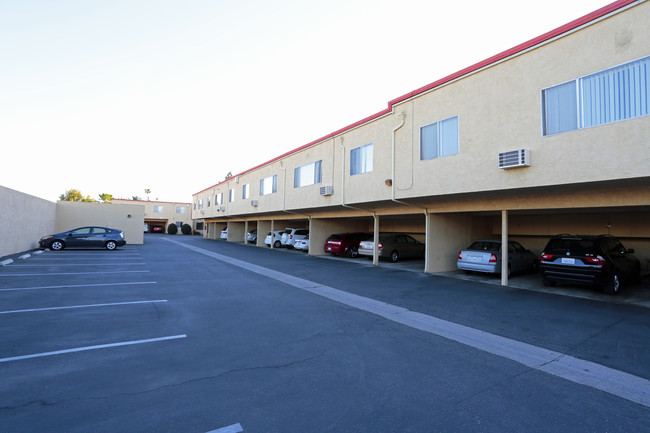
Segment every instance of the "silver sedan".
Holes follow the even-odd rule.
[[[479,272],[501,274],[501,240],[480,240],[474,242],[466,249],[459,252],[457,263],[457,268],[469,272],[474,271]],[[536,255],[529,250],[525,249],[522,245],[514,241],[509,241],[508,266],[508,273],[527,271],[536,271],[539,265],[539,261]]]

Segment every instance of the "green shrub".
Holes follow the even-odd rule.
[[[171,225],[170,223],[167,229],[167,233],[170,234],[177,234],[178,230],[178,228],[176,224],[172,223]]]
[[[181,230],[182,234],[187,235],[191,234],[192,233],[192,229],[190,225],[188,224],[183,224],[181,228]]]

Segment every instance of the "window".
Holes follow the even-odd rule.
[[[229,202],[233,202],[234,201],[235,191],[234,189],[230,189],[229,192]]]
[[[371,143],[351,150],[350,157],[350,175],[354,175],[372,172],[373,168],[373,144]]]
[[[242,194],[242,199],[248,199],[250,195],[250,186],[249,184],[245,184],[243,185]]]
[[[223,203],[223,193],[219,193],[215,194],[215,205],[222,205]]]
[[[211,196],[208,196],[207,199],[207,207],[210,207],[211,205]]]
[[[203,199],[199,199],[198,203],[198,207],[199,209],[203,209]]]
[[[260,180],[260,195],[266,195],[277,192],[277,175],[274,175]]]
[[[617,121],[643,116],[650,114],[650,56],[586,76],[573,81],[542,90],[543,135],[548,135],[605,124]]]
[[[177,207],[176,209],[176,213],[179,214],[184,214],[185,212],[185,207]]]
[[[456,116],[420,128],[420,160],[426,160],[456,154],[458,153],[459,145],[458,122],[458,117]]]
[[[576,86],[576,80],[544,90],[542,95],[544,110],[543,114],[544,118],[544,135],[549,135],[573,130],[577,128],[577,109]]]
[[[197,203],[195,200],[194,205],[194,210],[198,209],[197,208]]]
[[[297,188],[315,184],[321,183],[321,160],[299,167],[295,168],[294,173],[294,188]]]
[[[162,213],[163,211],[163,206],[159,205],[154,205],[153,210],[154,213]]]

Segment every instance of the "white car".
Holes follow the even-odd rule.
[[[223,239],[228,239],[228,229],[227,227],[223,230],[221,231],[220,238]]]
[[[256,243],[257,241],[257,231],[256,229],[247,233],[247,242],[252,243]]]
[[[282,246],[289,248],[293,248],[295,241],[303,239],[309,234],[309,229],[291,229],[291,231],[287,233],[286,229],[281,241]]]
[[[285,228],[282,234],[280,241],[281,241],[281,245],[279,245],[283,247],[286,246],[290,235],[295,229],[296,228]]]
[[[309,235],[306,235],[305,238],[301,239],[295,241],[294,246],[295,249],[304,251],[308,251],[310,242],[309,241]]]
[[[282,238],[283,231],[274,231],[273,234],[273,244],[274,248],[280,248],[281,246],[281,236]],[[269,231],[265,239],[265,244],[269,247],[271,246],[272,240],[272,233],[270,232]]]

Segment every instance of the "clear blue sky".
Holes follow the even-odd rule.
[[[0,0],[0,185],[54,201],[70,187],[96,198],[102,192],[118,197],[145,196],[144,188],[152,189],[151,199],[191,202],[191,195],[222,180],[230,170],[234,175],[385,108],[388,101],[598,9],[612,1],[585,0],[532,2],[513,1],[341,0],[318,1],[206,0],[179,1],[159,0],[68,0],[56,1]]]

